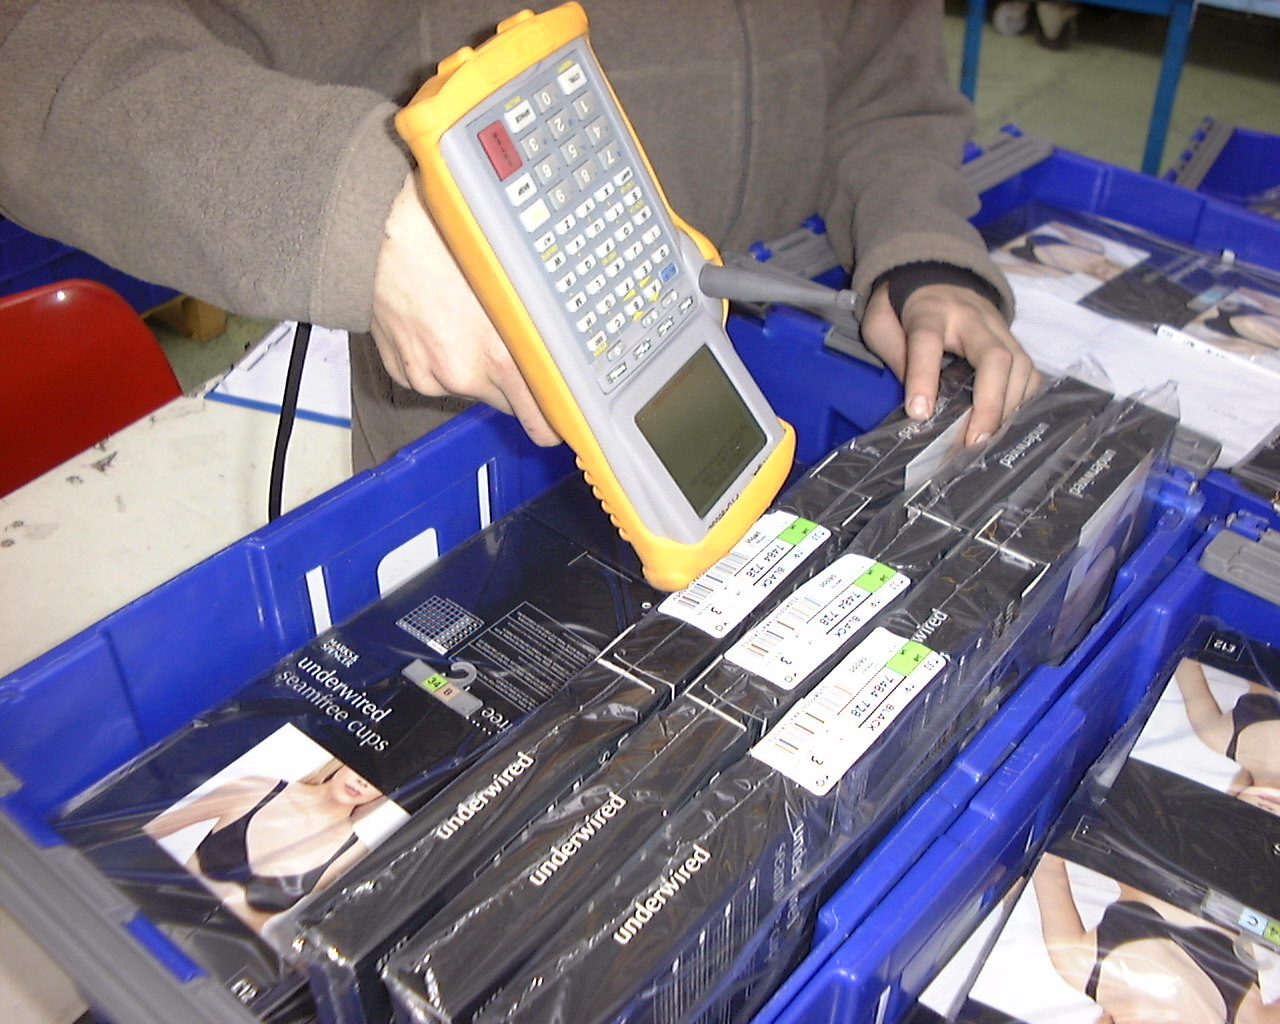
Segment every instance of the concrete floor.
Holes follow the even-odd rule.
[[[1072,46],[1060,52],[1040,48],[1031,36],[1005,37],[986,31],[976,101],[979,142],[1008,123],[1100,160],[1132,168],[1140,165],[1163,43],[1165,20],[1158,17],[1084,6]],[[1210,116],[1264,132],[1280,134],[1280,21],[1201,7],[1172,117],[1162,169],[1170,166],[1203,117]],[[0,976],[0,1019],[11,1024],[69,1024],[83,1009],[67,978],[27,941],[8,918],[0,912],[0,948],[6,949],[4,976]],[[233,316],[226,334],[201,344],[161,333],[184,388],[190,388],[227,368],[270,325]],[[964,0],[948,0],[946,32],[951,65],[958,70],[963,31]]]
[[[1008,123],[1099,160],[1136,169],[1140,167],[1164,44],[1166,18],[1082,5],[1074,40],[1067,50],[1055,51],[1039,46],[1031,35],[1009,37],[985,32],[976,95],[979,141]],[[1188,55],[1172,113],[1161,172],[1173,165],[1192,132],[1206,115],[1270,134],[1280,134],[1280,20],[1239,14],[1203,6],[1197,12]],[[948,0],[947,37],[949,58],[958,75],[963,34],[964,0]]]

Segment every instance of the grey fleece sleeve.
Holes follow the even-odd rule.
[[[238,48],[223,43],[179,5],[153,2],[86,3],[75,0],[45,0],[8,9],[0,33],[0,208],[17,223],[92,253],[127,273],[198,296],[227,309],[254,315],[304,319],[338,328],[368,329],[375,264],[385,215],[410,166],[390,124],[395,107],[375,91],[348,86],[321,85],[273,70]]]
[[[967,220],[978,208],[977,198],[959,173],[963,147],[973,128],[972,108],[947,78],[942,47],[940,0],[867,1],[829,7],[831,38],[841,39],[831,71],[834,82],[828,130],[832,190],[823,210],[836,249],[855,266],[854,288],[865,297],[877,280],[896,267],[919,262],[946,263],[974,272],[996,290],[1006,317],[1012,315],[1012,296],[1003,275],[989,258],[980,236]]]

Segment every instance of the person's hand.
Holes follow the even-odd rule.
[[[383,363],[394,382],[428,396],[455,395],[478,400],[515,415],[532,440],[542,446],[556,445],[561,440],[543,415],[525,381],[423,205],[412,173],[393,202],[384,227],[385,235],[375,274],[371,332]]]
[[[977,444],[991,435],[1021,402],[1041,385],[1041,376],[1011,333],[997,308],[987,299],[966,287],[948,284],[925,285],[912,292],[904,304],[901,323],[889,302],[887,285],[882,283],[872,293],[863,320],[863,336],[869,348],[878,355],[904,384],[904,404],[908,415],[917,420],[928,418],[935,408],[942,360],[946,352],[965,358],[974,368],[973,404],[964,443]]]

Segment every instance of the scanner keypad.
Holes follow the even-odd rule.
[[[673,230],[624,127],[610,118],[601,87],[586,70],[586,63],[571,53],[530,83],[494,103],[476,120],[473,137],[495,175],[530,251],[556,294],[567,328],[579,341],[602,391],[614,391],[690,314],[699,300],[689,274],[683,270]]]

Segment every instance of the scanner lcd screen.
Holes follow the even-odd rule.
[[[766,443],[765,433],[708,347],[701,347],[636,414],[636,425],[699,516],[705,516]]]

